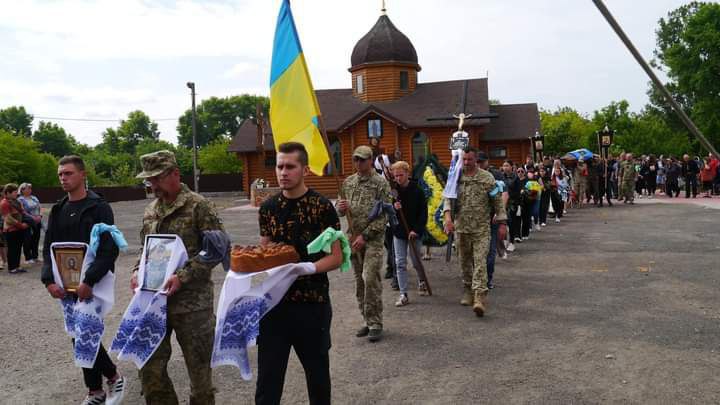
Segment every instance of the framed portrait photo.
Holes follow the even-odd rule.
[[[172,255],[172,246],[175,241],[175,237],[165,236],[147,236],[146,245],[144,250],[145,254],[145,264],[142,288],[140,289],[157,292],[163,289],[170,262]]]
[[[86,251],[86,247],[53,247],[53,253],[63,285],[64,290],[68,292],[75,293],[81,281],[81,273]]]

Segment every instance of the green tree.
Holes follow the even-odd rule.
[[[0,184],[5,184],[9,182],[21,183],[22,182],[29,182],[37,186],[48,186],[57,185],[57,161],[52,155],[45,153],[41,153],[37,143],[28,138],[14,135],[14,133],[0,129],[0,168]]]
[[[30,137],[32,133],[32,123],[34,118],[33,115],[27,113],[23,106],[14,106],[0,110],[0,129],[3,129],[16,135],[22,135],[20,136]]]
[[[73,137],[67,133],[64,129],[56,124],[48,122],[40,121],[38,128],[33,134],[32,138],[39,144],[41,151],[49,153],[57,157],[61,157],[73,153],[75,148],[76,143]]]
[[[545,137],[545,153],[560,155],[576,149],[589,146],[589,140],[594,132],[594,126],[589,120],[577,111],[569,107],[561,107],[554,111],[541,110],[540,114],[542,131]]]
[[[198,159],[198,164],[204,174],[242,173],[242,165],[239,159],[232,153],[227,150],[230,144],[230,139],[226,138],[221,138],[200,149]]]
[[[653,65],[663,70],[669,79],[668,89],[708,138],[711,143],[717,147],[720,143],[720,81],[718,77],[720,68],[720,4],[704,2],[692,2],[670,12],[667,17],[659,21]],[[655,89],[650,89],[651,108],[665,114],[665,119],[673,126],[680,128],[679,123],[665,101]],[[699,151],[699,143],[692,141],[693,146]]]
[[[267,97],[243,94],[243,95],[221,98],[213,97],[203,100],[197,107],[197,144],[199,148],[209,144],[219,138],[234,136],[243,120],[256,114],[256,105],[258,101],[262,103],[264,112],[268,112],[269,101]],[[177,143],[192,149],[192,110],[187,110],[179,119],[177,130],[179,134]]]
[[[155,141],[159,140],[160,131],[159,133],[157,123],[151,120],[149,116],[140,110],[129,113],[127,120],[122,120],[117,129],[107,128],[103,135],[103,143],[110,153],[123,153],[134,154],[136,148],[139,143],[146,140]]]

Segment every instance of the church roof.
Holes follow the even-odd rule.
[[[394,62],[409,63],[417,65],[418,61],[417,53],[409,38],[396,28],[387,15],[381,15],[370,31],[358,41],[353,50],[351,57],[351,69],[366,64]]]
[[[404,128],[445,127],[457,125],[455,120],[442,121],[427,121],[431,117],[449,117],[462,111],[461,100],[464,80],[450,81],[418,84],[416,91],[396,101],[365,103],[352,96],[352,89],[317,90],[316,93],[328,133],[337,133],[345,130],[370,113],[374,113]],[[487,130],[482,140],[505,140],[526,139],[534,134],[539,127],[539,117],[537,104],[494,105],[489,107],[487,79],[468,79],[468,94],[465,112],[478,114],[482,113],[497,112],[500,118],[466,121],[466,127],[487,125]],[[250,152],[256,150],[257,134],[256,125],[250,120],[245,120],[239,128],[228,149],[231,152]],[[274,150],[270,126],[265,123],[265,150]]]

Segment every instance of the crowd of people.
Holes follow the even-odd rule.
[[[258,377],[255,398],[257,404],[278,404],[281,398],[290,349],[294,348],[305,370],[310,403],[330,404],[329,348],[332,313],[327,272],[340,268],[345,252],[338,239],[328,251],[309,254],[307,245],[330,227],[340,231],[340,216],[348,218],[348,242],[355,281],[357,302],[363,321],[355,336],[377,343],[383,335],[382,271],[385,263],[392,288],[400,292],[394,306],[410,305],[408,255],[416,270],[422,267],[422,238],[435,215],[428,213],[428,195],[413,176],[410,164],[401,160],[391,161],[368,146],[358,146],[351,155],[356,172],[345,179],[335,204],[304,184],[309,170],[307,153],[302,143],[279,144],[276,173],[281,192],[262,203],[258,216],[260,244],[279,243],[291,244],[312,271],[295,279],[280,303],[259,319]],[[457,252],[462,294],[460,302],[481,318],[488,310],[488,295],[492,288],[496,257],[505,258],[529,240],[532,233],[542,232],[550,222],[559,223],[569,211],[593,204],[598,207],[620,201],[632,205],[635,198],[652,197],[658,192],[675,198],[684,186],[688,197],[697,195],[698,179],[707,197],[717,190],[719,161],[710,157],[701,161],[684,156],[681,161],[652,155],[635,158],[630,153],[604,159],[595,155],[570,159],[555,159],[549,156],[536,163],[530,156],[522,163],[505,160],[500,167],[492,167],[486,153],[471,147],[456,153],[455,170],[451,166],[440,209],[443,230],[449,235],[449,252]],[[141,157],[143,172],[138,175],[156,196],[144,213],[142,234],[175,234],[182,239],[190,260],[167,279],[167,334],[138,374],[147,403],[178,403],[166,366],[171,356],[170,337],[174,332],[184,354],[191,382],[190,403],[215,403],[210,365],[214,331],[212,267],[199,256],[205,243],[202,232],[225,232],[221,221],[212,204],[180,182],[179,168],[172,152],[160,151]],[[74,295],[69,295],[55,280],[49,252],[51,243],[68,241],[89,243],[94,224],[113,225],[112,207],[98,195],[85,188],[85,164],[77,155],[61,159],[57,173],[67,196],[52,207],[44,242],[42,280],[53,299],[91,299],[96,282],[113,270],[119,252],[112,237],[102,233],[93,264],[87,270]],[[38,244],[43,224],[39,200],[32,195],[32,184],[6,184],[0,206],[3,223],[3,258],[11,274],[20,272],[21,249],[28,263],[38,260]],[[83,404],[121,403],[127,384],[101,344],[93,368],[82,368],[88,393]],[[418,271],[418,295],[428,295],[432,292],[424,271]],[[134,267],[130,288],[138,288],[138,265]],[[109,389],[103,390],[103,376]]]

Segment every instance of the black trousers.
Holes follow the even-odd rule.
[[[392,272],[393,276],[396,277],[395,261],[393,251],[394,249],[392,228],[387,226],[385,231],[384,246],[388,254],[386,258],[386,269]]]
[[[563,218],[564,203],[560,194],[558,191],[551,191],[550,196],[554,212],[556,218]]]
[[[550,205],[551,197],[551,190],[544,190],[541,196],[540,209],[539,216],[539,220],[541,224],[547,222],[547,218]]]
[[[686,198],[689,198],[692,191],[692,193],[693,197],[698,195],[698,187],[697,178],[694,174],[690,176],[686,176],[685,179],[685,194]]]
[[[678,197],[680,192],[678,181],[677,179],[672,179],[668,178],[666,181],[666,195],[671,198],[674,197]]]
[[[258,375],[255,398],[255,403],[259,405],[275,405],[280,404],[291,346],[294,349],[304,369],[310,404],[315,405],[331,404],[331,384],[329,368],[330,330],[332,315],[331,303],[297,303],[282,301],[260,320],[260,335],[258,339]]]
[[[42,226],[41,223],[38,223],[33,225],[26,231],[25,238],[23,245],[23,249],[24,255],[26,260],[34,260],[38,259],[38,250]]]
[[[6,241],[7,250],[8,270],[13,270],[19,268],[20,266],[21,253],[26,231],[22,230],[20,231],[16,231],[8,232],[4,233]]]
[[[82,368],[85,386],[91,391],[94,391],[103,389],[103,384],[102,377],[109,379],[115,376],[117,373],[116,367],[108,355],[103,345],[101,343],[93,368]],[[74,344],[74,338],[73,340],[73,346]]]
[[[530,233],[530,229],[533,224],[532,215],[532,208],[533,202],[527,201],[523,201],[521,209],[521,217],[520,215],[521,223],[521,233],[522,237],[529,237]]]

